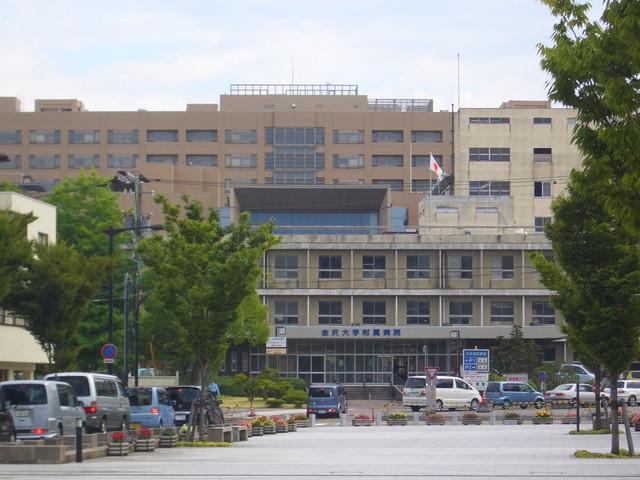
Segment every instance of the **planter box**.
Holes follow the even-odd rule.
[[[408,421],[407,419],[392,419],[388,418],[387,421],[387,425],[392,426],[406,426]]]
[[[310,427],[310,420],[308,419],[306,420],[296,420],[295,423],[296,427],[299,428],[305,428]]]
[[[262,436],[264,433],[263,427],[261,426],[252,426],[251,432],[252,430],[252,436]]]
[[[523,418],[519,418],[517,419],[503,419],[503,424],[506,425],[519,425],[523,424]]]
[[[107,456],[127,456],[129,453],[129,447],[130,447],[128,442],[120,442],[116,443],[109,443],[107,450]]]
[[[636,431],[640,431],[640,424],[636,424],[634,427],[635,432]]]
[[[276,425],[276,433],[287,433],[288,431],[288,426],[286,425]]]
[[[288,431],[291,432],[295,432],[297,429],[296,424],[292,422],[288,423]]]
[[[355,426],[371,426],[372,424],[372,422],[369,418],[368,420],[362,419],[355,419],[355,417],[352,421],[352,425]]]
[[[165,435],[160,437],[159,443],[159,447],[162,448],[171,448],[175,447],[178,441],[178,436],[179,435],[175,434],[170,436]]]
[[[462,421],[463,425],[481,425],[483,421],[483,419],[481,418],[464,418],[463,416]]]
[[[268,426],[270,425],[265,425],[263,428],[263,433],[266,435],[271,434],[275,434],[276,432],[276,426],[274,425]]]
[[[138,437],[135,447],[135,452],[150,452],[155,450],[156,446],[156,439],[150,437],[146,438]]]
[[[532,420],[532,424],[553,424],[554,420],[553,417],[533,417]]]
[[[440,418],[432,419],[426,418],[425,420],[425,424],[428,425],[444,425],[445,423],[445,418]]]
[[[564,424],[576,424],[577,422],[577,418],[575,417],[568,417],[566,416],[561,418],[561,423]]]

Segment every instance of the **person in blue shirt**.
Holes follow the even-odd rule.
[[[208,385],[208,387],[209,391],[216,396],[220,394],[219,388],[217,384],[214,382],[213,382]]]

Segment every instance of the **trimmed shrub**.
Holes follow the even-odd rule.
[[[307,403],[308,398],[306,392],[298,390],[288,390],[284,396],[283,399],[285,403],[290,404],[301,405]]]
[[[274,398],[270,398],[266,400],[266,404],[271,408],[276,408],[281,407],[284,403],[285,402],[281,399]]]

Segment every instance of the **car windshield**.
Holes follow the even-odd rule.
[[[312,387],[310,388],[309,389],[309,396],[313,398],[329,398],[333,396],[333,392],[331,388],[317,387]]]
[[[131,406],[150,406],[152,403],[152,388],[134,388],[130,390],[130,394],[129,398]]]
[[[408,378],[405,384],[405,388],[425,388],[426,384],[426,379],[422,378]]]
[[[617,388],[625,388],[625,382],[623,381],[618,381],[617,384]]]
[[[556,387],[555,390],[567,391],[572,390],[572,389],[574,385],[572,384],[563,384]]]
[[[22,405],[43,405],[47,403],[47,396],[45,386],[41,384],[14,384],[1,386],[7,401],[9,401],[11,405],[21,406]]]
[[[197,399],[200,393],[199,389],[191,387],[179,387],[177,388],[173,388],[167,389],[170,400],[175,402],[175,410],[190,410],[192,402]]]
[[[75,392],[78,397],[85,397],[90,396],[90,392],[89,383],[87,377],[83,376],[56,376],[50,379],[68,383],[73,387]]]

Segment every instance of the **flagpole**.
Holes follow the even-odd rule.
[[[427,172],[429,176],[429,182],[428,203],[428,230],[430,234],[431,226],[431,214],[432,216],[431,207],[432,183],[431,179],[432,179],[431,169],[430,167],[430,163],[429,161],[429,165],[427,168]],[[430,153],[430,159],[431,157],[431,151]]]

